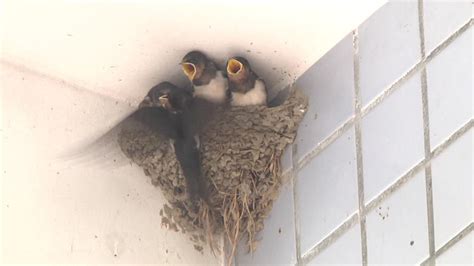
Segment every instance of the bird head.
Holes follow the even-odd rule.
[[[189,106],[192,99],[192,96],[190,92],[182,88],[176,86],[168,82],[162,82],[150,90],[142,103],[149,103],[148,106],[160,107],[172,113],[177,113],[181,112]]]
[[[209,59],[202,52],[196,51],[192,51],[185,55],[180,64],[182,69],[184,73],[191,82],[195,81],[195,80],[200,78],[203,73],[205,69],[207,64],[209,63]]]

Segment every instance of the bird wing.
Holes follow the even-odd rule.
[[[148,130],[165,138],[176,138],[177,134],[177,123],[179,123],[179,119],[173,115],[160,108],[154,107],[144,107],[135,111],[105,133],[91,142],[85,145],[83,144],[76,148],[61,155],[59,159],[68,161],[72,164],[89,165],[98,165],[105,167],[112,165],[112,160],[114,166],[127,164],[129,161],[123,154],[118,144],[119,134],[123,131],[133,131]]]
[[[218,115],[218,109],[220,105],[206,100],[201,98],[194,98],[193,102],[187,111],[183,113],[183,131],[184,135],[189,136],[195,136],[199,134],[216,115]]]
[[[176,139],[174,143],[175,154],[178,161],[181,167],[184,176],[186,181],[187,192],[191,201],[195,202],[200,198],[206,201],[208,200],[208,191],[206,183],[202,175],[201,166],[201,161],[199,149],[196,142],[194,137],[188,136],[187,137],[181,138]]]

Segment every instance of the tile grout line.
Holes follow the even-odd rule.
[[[381,193],[379,194],[366,205],[365,212],[368,213],[374,209],[394,193],[412,178],[421,170],[424,169],[425,165],[431,163],[430,161],[423,160],[419,162],[400,177],[391,185]],[[329,235],[302,256],[301,261],[303,264],[308,262],[319,254],[326,248],[351,228],[358,220],[358,212],[346,220],[342,225],[338,227]],[[431,153],[431,160],[437,157],[443,152],[452,144],[471,129],[474,124],[474,120],[471,119],[457,130],[434,149]]]
[[[393,183],[390,185],[383,191],[377,195],[367,203],[366,208],[367,213],[372,211],[384,201],[388,198],[405,184],[413,178],[418,172],[424,168],[427,163],[427,161],[423,159],[406,172]]]
[[[463,33],[468,30],[473,23],[473,19],[471,19],[457,30],[434,49],[424,58],[423,58],[397,80],[386,88],[384,91],[377,96],[372,101],[362,108],[362,116],[365,116],[383,101],[397,89],[407,80],[413,76],[416,73],[423,68],[447,47]]]
[[[298,170],[297,165],[297,144],[293,143],[291,146],[291,155],[292,167],[289,173],[291,176],[291,180],[293,187],[293,215],[295,238],[296,265],[301,265],[301,251],[300,230],[299,209],[299,205],[297,185],[297,174]]]
[[[474,224],[472,221],[467,227],[462,230],[450,240],[441,247],[436,251],[435,256],[438,257],[441,255],[461,240],[472,232],[474,228]]]
[[[472,128],[474,124],[474,120],[471,118],[470,120],[463,125],[457,130],[453,133],[440,144],[435,148],[433,150],[431,153],[431,159],[438,156],[441,153],[455,141]]]
[[[396,191],[404,184],[408,182],[413,177],[421,170],[425,168],[426,165],[431,164],[431,160],[435,159],[438,156],[443,152],[453,143],[470,130],[474,126],[474,121],[471,119],[457,130],[451,135],[442,143],[435,148],[431,153],[430,160],[423,159],[410,169],[387,188],[382,192],[376,196],[370,201],[367,205],[366,211],[369,212],[381,204],[384,200],[390,196]]]
[[[367,252],[367,235],[365,209],[363,167],[362,142],[361,131],[361,113],[360,76],[359,53],[359,42],[358,29],[353,30],[353,53],[354,75],[354,111],[355,117],[354,122],[355,126],[355,144],[356,154],[357,176],[358,205],[358,217],[360,228],[362,265],[368,265]]]
[[[433,202],[432,179],[432,171],[431,164],[425,164],[425,192],[427,209],[428,237],[430,265],[435,265],[436,263],[434,259],[435,251],[434,210]],[[424,144],[424,149],[425,161],[430,161],[431,159],[430,127],[429,118],[429,107],[427,81],[427,71],[425,65],[421,70],[421,85],[422,107],[423,122]],[[424,11],[423,0],[418,0],[418,17],[419,27],[420,49],[422,60],[426,58],[424,24]]]
[[[326,138],[318,144],[316,148],[314,149],[298,162],[294,165],[298,170],[302,168],[314,158],[318,155],[337,139],[349,129],[354,123],[355,116],[352,116],[334,131]]]
[[[463,229],[446,243],[436,251],[434,257],[437,258],[443,254],[452,247],[467,236],[473,231],[474,227],[474,223],[472,221],[470,224]],[[431,258],[429,257],[422,262],[421,265],[430,265],[430,262]]]
[[[308,264],[314,258],[318,255],[343,235],[356,224],[359,220],[358,214],[357,212],[353,214],[331,233],[325,238],[319,242],[312,248],[306,253],[302,256],[301,260],[301,264],[304,265]]]
[[[425,37],[424,28],[424,8],[423,1],[425,0],[418,0],[418,20],[420,44],[420,48],[421,58],[424,59],[426,58]]]
[[[365,106],[361,109],[361,116],[364,117],[377,106],[382,102],[404,83],[404,82],[410,78],[432,60],[463,33],[474,23],[472,18],[441,43],[426,56],[426,58],[421,60],[417,63],[396,81],[390,85],[381,93],[377,96]],[[299,160],[297,165],[299,170],[303,167],[332,143],[354,124],[355,117],[351,116],[340,126],[335,130],[326,138],[317,145],[312,151],[307,154],[300,160]]]

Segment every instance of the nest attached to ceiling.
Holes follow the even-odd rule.
[[[131,160],[143,168],[146,175],[150,177],[153,184],[160,187],[169,204],[160,211],[163,226],[189,234],[197,249],[202,250],[201,242],[207,242],[213,251],[217,245],[217,236],[224,234],[224,239],[230,244],[229,259],[234,256],[237,243],[240,239],[245,238],[250,251],[254,251],[256,247],[255,235],[264,228],[264,220],[271,210],[274,200],[277,199],[282,181],[282,171],[280,165],[281,156],[286,146],[294,141],[297,129],[307,109],[307,98],[295,89],[283,104],[270,108],[262,106],[234,107],[219,110],[223,112],[213,120],[200,135],[202,168],[202,173],[208,182],[210,206],[201,202],[199,208],[193,207],[186,196],[185,180],[169,142],[160,138],[146,130],[122,131],[119,136],[119,143],[122,150]]]

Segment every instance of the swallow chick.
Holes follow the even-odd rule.
[[[191,51],[184,56],[180,64],[183,72],[191,82],[194,88],[194,97],[201,98],[214,103],[223,104],[227,102],[228,96],[227,90],[228,88],[228,82],[223,72],[217,68],[216,64],[200,51]]]
[[[185,178],[186,189],[189,199],[194,203],[200,198],[207,200],[207,190],[201,172],[201,162],[198,144],[195,139],[201,127],[197,123],[201,123],[204,118],[200,119],[201,113],[196,111],[202,105],[197,102],[195,104],[191,90],[178,87],[171,83],[167,82],[163,82],[150,89],[137,110],[130,114],[106,133],[84,148],[74,152],[67,159],[87,159],[90,161],[92,155],[94,161],[103,157],[104,149],[110,147],[110,143],[116,144],[120,134],[123,130],[127,131],[141,129],[146,129],[157,135],[170,140],[172,147]]]
[[[149,107],[158,107],[171,113],[174,114],[182,113],[185,109],[191,105],[192,99],[192,92],[183,88],[175,86],[175,85],[169,82],[162,82],[151,89],[149,91],[145,97],[139,105],[139,109]]]
[[[182,137],[182,114],[191,106],[193,99],[191,91],[178,87],[171,83],[167,82],[163,82],[150,89],[146,96],[140,104],[138,109],[126,118],[122,123],[129,124],[139,123],[141,127],[147,128],[154,133],[173,140]],[[133,125],[126,125],[126,127],[130,127]]]
[[[172,149],[181,168],[185,179],[188,196],[192,202],[196,202],[200,198],[207,202],[208,198],[207,190],[201,172],[201,162],[199,148],[199,143],[197,140],[198,129],[200,127],[195,124],[200,122],[196,115],[200,113],[195,109],[199,109],[202,105],[194,101],[191,92],[176,86],[168,82],[164,82],[151,89],[143,101],[139,110],[156,111],[155,109],[164,110],[168,113],[169,117],[168,121],[161,119],[146,124],[151,124],[152,129],[156,128],[170,138]],[[166,123],[170,126],[162,125],[159,129],[157,123]]]
[[[267,105],[267,92],[265,84],[251,68],[249,63],[244,57],[233,57],[228,60],[226,66],[231,105],[236,106],[263,105]]]
[[[192,91],[179,88],[168,82],[163,82],[150,89],[137,109],[128,114],[112,127],[99,137],[88,143],[82,143],[68,151],[62,153],[59,157],[64,160],[68,160],[72,162],[83,164],[97,163],[101,166],[106,166],[108,162],[101,159],[112,155],[122,153],[117,144],[121,132],[135,130],[149,130],[155,134],[163,137],[167,139],[174,139],[178,137],[178,130],[183,112],[185,108],[190,105],[193,100]],[[122,157],[121,163],[126,164],[128,160]]]

